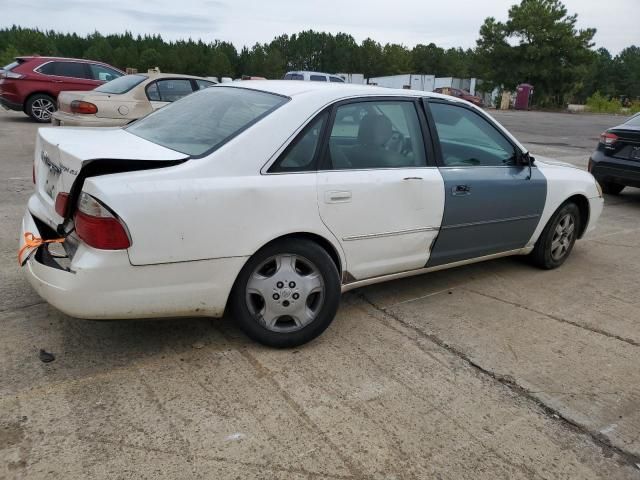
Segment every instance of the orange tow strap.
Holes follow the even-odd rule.
[[[37,237],[33,233],[29,232],[24,233],[25,244],[19,249],[18,254],[18,262],[19,266],[23,266],[22,257],[26,250],[30,250],[28,257],[33,251],[39,247],[44,244],[51,243],[63,243],[65,240],[65,238],[59,238],[47,240]]]

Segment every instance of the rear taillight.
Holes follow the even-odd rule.
[[[601,134],[600,139],[600,143],[601,143],[606,146],[604,147],[612,148],[615,146],[614,145],[618,139],[618,136],[612,133],[606,131]]]
[[[75,215],[75,229],[79,237],[88,245],[98,249],[113,250],[125,249],[131,246],[131,243],[127,231],[123,223],[106,207],[96,199],[87,193],[82,192],[78,201],[77,211]]]
[[[78,100],[73,100],[70,105],[70,109],[72,113],[87,114],[95,114],[98,110],[96,105],[92,103]]]
[[[58,194],[56,197],[55,204],[55,210],[60,216],[64,218],[67,211],[68,206],[69,194],[63,192]]]
[[[13,79],[19,79],[24,77],[24,75],[16,73],[9,71],[3,71],[1,72],[0,73],[0,78]]]

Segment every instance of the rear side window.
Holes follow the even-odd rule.
[[[287,148],[277,161],[269,170],[270,173],[311,171],[315,170],[315,161],[319,145],[323,127],[329,114],[325,111],[310,123]]]
[[[304,78],[302,74],[294,73],[289,73],[284,76],[285,81],[286,80],[304,80]]]
[[[195,80],[198,90],[200,90],[214,86],[215,84],[214,82],[203,80],[201,80],[197,79],[199,80]]]
[[[401,168],[421,167],[426,165],[424,143],[418,115],[414,103],[410,101],[371,101],[344,105],[337,108],[329,140],[329,158],[332,168],[337,170],[350,169]]]
[[[129,91],[149,77],[142,75],[125,75],[97,87],[94,90],[99,92],[111,94],[122,94]]]
[[[450,104],[440,103],[430,103],[429,107],[433,116],[441,147],[443,166],[460,167],[487,166],[506,166],[515,164],[515,148],[490,122],[478,114],[466,108]]]
[[[147,93],[150,100],[153,100],[165,102],[172,102],[180,99],[193,92],[190,79],[161,79],[147,87]]]
[[[288,101],[287,97],[243,88],[215,86],[190,95],[180,101],[162,108],[127,127],[126,131],[149,141],[192,156],[202,156],[210,153],[238,134]]]
[[[310,81],[319,81],[326,82],[327,80],[325,76],[323,75],[310,75]]]

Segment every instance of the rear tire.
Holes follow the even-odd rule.
[[[333,260],[323,248],[311,241],[295,239],[286,239],[266,246],[251,257],[238,275],[230,297],[230,310],[235,320],[243,331],[252,339],[264,345],[279,348],[295,347],[311,341],[322,333],[332,323],[337,311],[341,294],[339,273]]]
[[[57,110],[55,101],[51,96],[44,94],[35,94],[28,99],[25,108],[25,113],[38,123],[50,123],[53,113]]]
[[[613,195],[619,195],[621,192],[625,187],[626,186],[610,182],[599,182],[603,191],[603,193]]]
[[[553,269],[558,267],[563,264],[568,257],[572,250],[581,227],[581,218],[578,206],[572,201],[561,206],[553,215],[543,230],[533,250],[530,254],[530,258],[535,265],[543,269]]]

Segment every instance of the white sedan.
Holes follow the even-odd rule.
[[[93,319],[195,316],[221,316],[227,309],[251,339],[276,347],[299,345],[314,338],[327,328],[336,314],[341,293],[361,286],[510,255],[529,255],[534,264],[546,269],[558,267],[568,258],[576,240],[594,228],[602,209],[604,198],[590,173],[552,160],[533,158],[514,137],[482,110],[458,98],[421,92],[352,85],[278,81],[250,81],[216,86],[190,95],[122,129],[41,128],[38,133],[34,167],[35,192],[29,200],[21,229],[44,239],[65,238],[63,245],[35,247],[23,262],[31,284],[47,302],[69,315]]]

